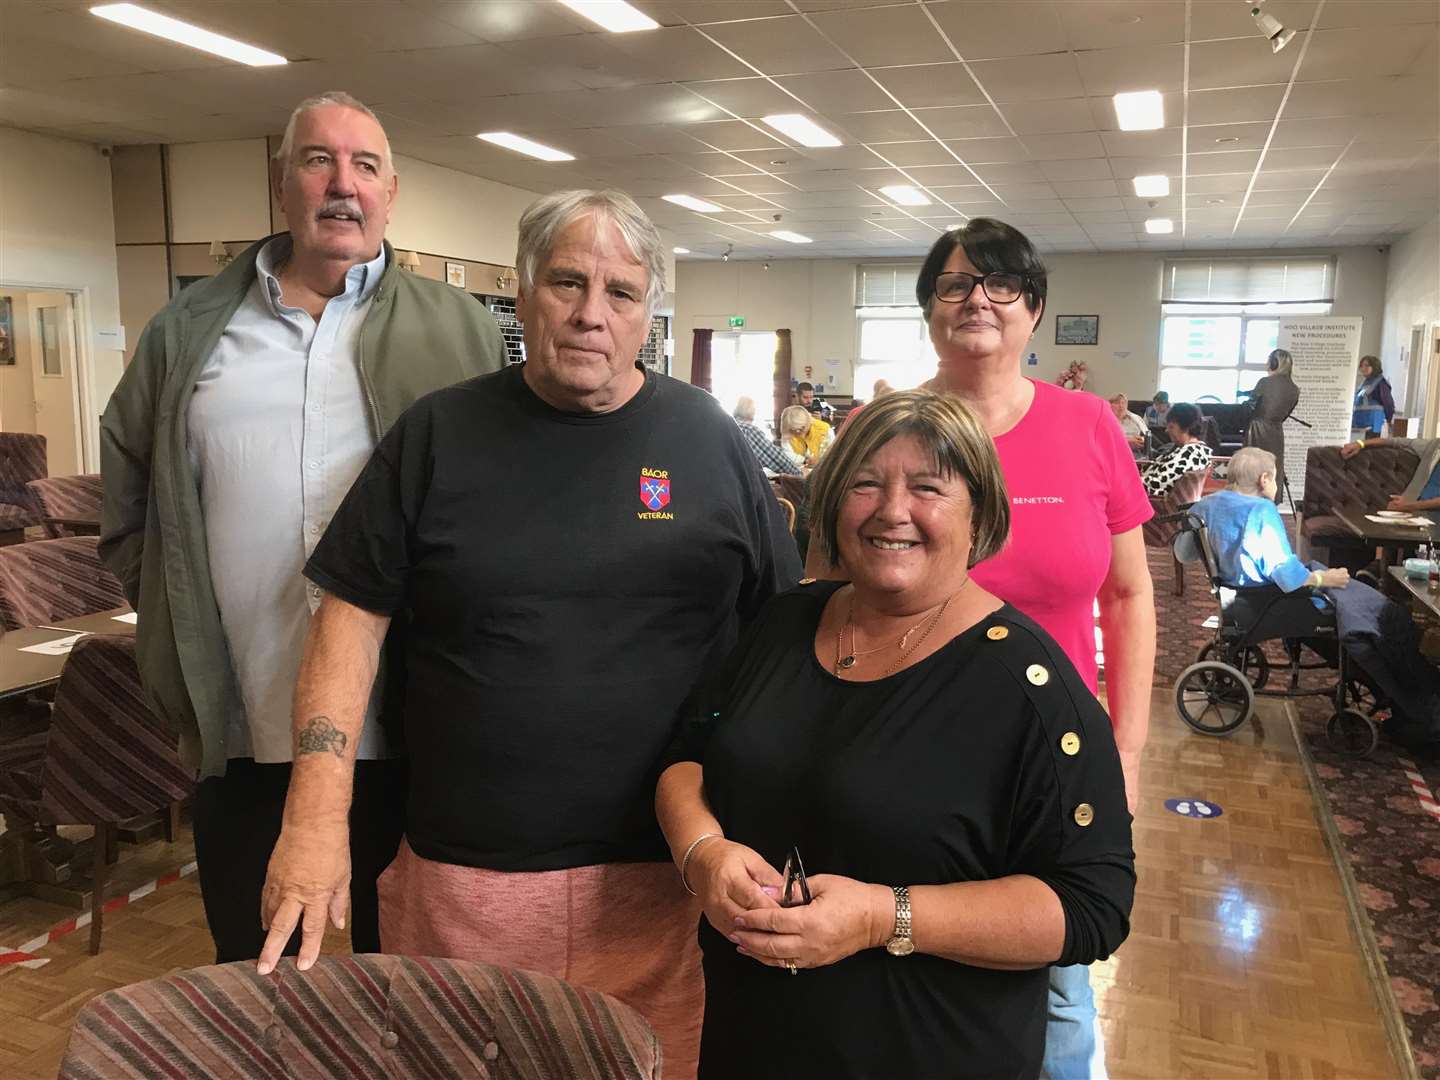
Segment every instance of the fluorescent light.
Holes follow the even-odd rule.
[[[776,114],[763,117],[763,121],[768,125],[807,147],[833,147],[842,145],[842,141],[803,115],[793,114]]]
[[[671,194],[662,196],[662,200],[702,213],[720,213],[724,208],[720,206],[686,194]]]
[[[1164,124],[1163,98],[1159,91],[1151,90],[1116,94],[1113,99],[1120,130],[1148,130],[1162,128]]]
[[[188,23],[127,3],[93,6],[89,12],[109,21],[251,66],[267,66],[288,64],[288,60],[282,56],[200,28]]]
[[[619,33],[658,28],[659,23],[622,0],[559,0],[567,7],[609,31]]]
[[[800,244],[811,243],[811,238],[802,235],[788,230],[776,230],[769,233],[770,236],[790,243]]]
[[[476,134],[477,138],[516,152],[547,161],[570,161],[575,159],[573,155],[509,132],[489,132]]]
[[[930,200],[922,193],[910,185],[892,185],[879,188],[880,192],[897,204],[908,206],[923,206],[930,205]]]
[[[1145,220],[1145,228],[1147,233],[1154,235],[1172,234],[1174,230],[1173,220],[1169,218],[1154,218]]]
[[[1151,175],[1137,176],[1133,178],[1133,185],[1136,196],[1144,198],[1156,198],[1165,197],[1170,194],[1170,182],[1167,175],[1157,174]]]
[[[690,249],[683,247],[677,247],[672,247],[672,252],[678,255],[690,253]]]

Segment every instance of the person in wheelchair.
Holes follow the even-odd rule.
[[[1199,500],[1189,511],[1205,523],[1208,540],[1215,559],[1217,580],[1223,585],[1222,604],[1228,618],[1247,629],[1250,640],[1305,637],[1321,625],[1333,625],[1333,611],[1324,598],[1309,591],[1314,588],[1344,588],[1351,580],[1346,568],[1325,568],[1316,563],[1306,567],[1293,552],[1285,527],[1273,500],[1278,486],[1276,458],[1270,451],[1251,446],[1237,451],[1230,461],[1228,488]]]

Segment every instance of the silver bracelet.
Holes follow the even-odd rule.
[[[710,832],[701,835],[691,842],[683,855],[680,866],[680,874],[682,883],[688,894],[693,896],[698,895],[689,885],[686,876],[689,861],[697,848],[707,840],[715,838],[724,838],[721,833]]]

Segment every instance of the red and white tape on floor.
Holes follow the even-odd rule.
[[[1422,808],[1427,812],[1440,823],[1440,803],[1430,789],[1423,776],[1413,762],[1404,758],[1397,758],[1408,781]]]
[[[89,925],[92,917],[87,910],[78,916],[65,920],[48,931],[12,949],[0,945],[0,972],[13,968],[35,969],[48,963],[49,959],[36,956],[38,950],[57,940]],[[127,894],[113,897],[105,902],[103,909],[106,914],[121,909],[195,872],[197,864],[193,860],[177,870],[141,885]]]

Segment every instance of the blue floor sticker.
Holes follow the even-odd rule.
[[[1165,801],[1164,806],[1169,811],[1183,816],[1200,819],[1215,818],[1223,814],[1222,808],[1217,804],[1198,799],[1177,799],[1173,798]]]

